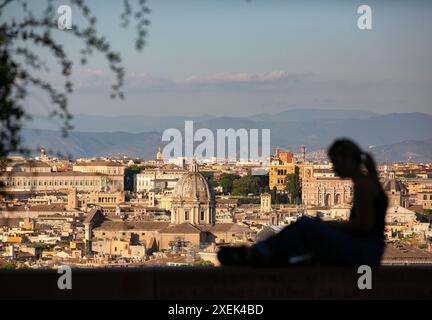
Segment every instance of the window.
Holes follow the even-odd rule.
[[[187,222],[189,219],[189,211],[185,211],[184,216],[186,218],[184,218]]]

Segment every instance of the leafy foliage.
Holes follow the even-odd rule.
[[[61,129],[64,136],[72,128],[71,123],[72,116],[68,109],[68,95],[73,92],[73,84],[71,80],[73,62],[61,44],[56,41],[54,34],[58,30],[56,9],[53,4],[53,0],[45,0],[44,8],[40,16],[36,16],[29,8],[30,0],[0,0],[0,18],[9,18],[1,20],[11,20],[0,24],[0,91],[0,157],[4,157],[13,152],[26,152],[20,146],[20,138],[19,133],[22,126],[22,120],[30,118],[24,108],[23,103],[28,94],[31,87],[40,89],[49,96],[53,107],[50,115],[61,119]],[[79,25],[73,25],[71,30],[62,31],[79,40],[82,45],[80,52],[80,64],[85,65],[94,52],[102,54],[109,65],[109,69],[113,72],[116,80],[111,89],[111,98],[125,98],[122,90],[125,74],[120,54],[114,50],[106,38],[100,35],[97,29],[97,19],[95,15],[87,5],[85,0],[68,0],[71,7],[78,9],[85,22]],[[133,7],[129,0],[123,0],[123,12],[120,16],[121,27],[127,28],[133,19],[137,34],[135,44],[136,50],[142,50],[145,44],[146,28],[150,23],[146,16],[150,13],[145,0],[136,0]],[[54,83],[41,78],[41,74],[50,72],[42,57],[27,48],[26,43],[47,49],[46,58],[55,58],[59,65],[64,82],[62,89],[58,89]],[[13,9],[18,5],[23,13],[23,18],[13,17]]]
[[[235,180],[240,179],[240,176],[235,174],[222,173],[219,179],[215,181],[214,182],[214,186],[220,186],[223,188],[223,192],[224,194],[228,194],[232,193],[233,188],[233,184]]]
[[[424,212],[424,216],[426,220],[426,221],[431,222],[432,220],[432,209],[424,209],[423,212]]]
[[[132,165],[127,167],[126,170],[128,172],[136,174],[142,172],[143,168],[143,167],[139,165],[134,164]]]
[[[258,176],[253,176],[249,174],[243,177],[236,174],[223,173],[218,180],[214,180],[214,186],[222,186],[224,194],[231,194],[235,196],[245,196],[251,193],[254,194],[258,194],[264,192],[268,192],[268,175]]]
[[[300,185],[298,172],[293,174],[286,175],[285,190],[287,193],[289,198],[289,202],[293,204],[298,204],[301,196],[300,191]]]
[[[232,192],[233,195],[245,195],[252,194],[256,195],[265,191],[268,184],[268,176],[253,176],[249,174],[245,176],[233,181],[233,185]]]
[[[407,173],[403,174],[403,177],[409,179],[417,178],[415,177],[418,176],[414,173]]]

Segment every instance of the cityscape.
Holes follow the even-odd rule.
[[[10,157],[5,165],[0,178],[3,186],[0,211],[0,268],[55,268],[65,264],[75,267],[97,268],[163,266],[218,266],[217,252],[221,246],[251,245],[274,234],[304,215],[329,220],[349,220],[353,192],[351,180],[336,177],[328,160],[311,160],[304,146],[296,153],[276,148],[267,162],[246,162],[211,159],[198,161],[195,157],[165,160],[159,147],[153,159],[121,158],[97,158],[68,160],[49,155],[42,147],[39,155],[32,158]],[[392,265],[432,264],[432,163],[382,163],[378,166],[382,185],[389,199],[389,205],[386,216],[386,250],[382,263]]]
[[[432,259],[432,83],[431,1],[276,0],[37,0],[0,0],[0,266],[1,300],[88,299],[152,300],[149,306],[103,308],[111,311],[153,310],[166,316],[245,315],[260,316],[275,312],[277,318],[291,309],[285,300],[299,300],[431,298]],[[301,312],[316,309],[305,305]],[[337,308],[327,303],[333,315]],[[383,309],[400,312],[400,307]]]

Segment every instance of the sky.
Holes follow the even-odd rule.
[[[95,0],[88,3],[98,17],[98,29],[122,55],[126,72],[125,101],[110,100],[109,88],[113,78],[102,56],[95,55],[85,67],[76,64],[73,77],[76,89],[70,100],[69,110],[74,114],[110,115],[187,115],[246,116],[264,112],[275,113],[293,108],[363,109],[382,113],[417,111],[431,113],[432,89],[432,44],[430,40],[432,1],[364,0],[360,1],[340,0],[283,1],[279,0],[149,0],[148,5],[151,10],[146,47],[141,53],[134,50],[134,30],[120,28],[121,0]],[[372,30],[360,30],[357,26],[357,7],[367,3],[372,9]],[[47,113],[48,99],[35,91],[27,101],[28,109],[35,114]],[[56,36],[73,58],[79,51],[79,44],[62,30]],[[51,81],[59,81],[58,75],[53,72],[45,76]],[[73,23],[83,23],[75,9],[73,15]],[[36,6],[46,1],[38,0],[31,3]],[[59,5],[69,1],[57,1]]]

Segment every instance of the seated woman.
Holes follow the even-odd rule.
[[[288,226],[273,236],[250,247],[222,247],[218,253],[218,257],[222,265],[278,266],[289,265],[293,263],[293,259],[300,256],[309,256],[313,264],[355,266],[364,265],[375,266],[380,264],[384,249],[384,232],[385,216],[387,208],[387,198],[379,180],[374,161],[368,153],[364,152],[353,142],[347,139],[341,139],[334,142],[328,151],[335,172],[339,177],[352,179],[354,187],[353,204],[350,215],[349,221],[330,221],[326,222],[304,216],[300,217],[296,222]]]

